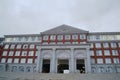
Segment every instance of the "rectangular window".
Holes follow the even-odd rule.
[[[22,51],[22,55],[20,56],[27,56],[27,51]]]
[[[72,35],[72,39],[75,40],[79,39],[78,38],[78,35]]]
[[[102,51],[100,50],[96,50],[96,55],[98,56],[102,56]]]
[[[29,56],[34,56],[34,51],[29,51],[28,57]]]
[[[9,54],[9,56],[13,56],[14,52],[15,51],[10,51]]]
[[[14,58],[14,63],[19,63],[19,59],[18,58]]]
[[[120,46],[120,41],[118,44],[119,48]]]
[[[65,40],[70,40],[70,35],[65,35]]]
[[[25,58],[21,58],[20,64],[21,63],[25,63],[26,61],[26,59]]]
[[[92,49],[90,52],[91,57],[92,56],[94,56],[94,51]]]
[[[9,44],[6,44],[4,48],[4,49],[8,49],[9,48]]]
[[[72,44],[69,42],[65,42],[65,44]]]
[[[10,49],[14,49],[15,48],[15,44],[11,44]]]
[[[51,42],[48,44],[56,44],[56,42]]]
[[[114,48],[118,47],[117,46],[116,43],[111,43],[111,47]]]
[[[94,44],[92,42],[90,45],[90,48],[93,48],[94,46]]]
[[[48,35],[44,35],[43,38],[43,40],[48,40]]]
[[[48,42],[44,42],[41,44],[46,45],[48,44]]]
[[[100,40],[100,35],[97,35],[95,36],[96,40]]]
[[[17,46],[17,49],[21,49],[21,45],[19,43]]]
[[[12,58],[8,58],[7,63],[12,63]]]
[[[28,63],[32,63],[33,59],[32,58],[28,58]]]
[[[106,64],[107,64],[111,63],[111,59],[110,58],[106,58],[105,60]]]
[[[59,40],[63,40],[63,35],[58,35],[57,38]]]
[[[116,50],[112,50],[112,55],[114,56],[118,56],[118,51]]]
[[[106,56],[110,56],[110,51],[108,50],[104,50],[104,55]]]
[[[57,44],[63,44],[63,42],[57,42]]]
[[[71,43],[73,44],[78,44],[78,42],[76,41],[74,42]]]
[[[3,56],[7,56],[7,51],[4,51],[2,55]]]
[[[32,45],[31,43],[30,48],[34,49],[35,45],[33,43]]]
[[[86,39],[86,38],[85,34],[80,34],[80,39]]]
[[[95,43],[96,48],[101,48],[101,43]]]
[[[6,58],[1,58],[1,63],[6,63]]]
[[[20,56],[20,51],[16,51],[15,56]]]
[[[108,48],[109,46],[109,44],[107,43],[103,43],[103,47],[105,48]]]
[[[95,59],[91,58],[91,64],[95,64]]]
[[[55,40],[56,39],[56,35],[50,35],[50,40]]]
[[[98,58],[97,61],[98,64],[103,64],[103,59],[102,58]]]
[[[27,49],[28,48],[28,44],[24,44],[23,47],[23,49]]]
[[[119,58],[113,58],[113,62],[116,64],[120,63]]]

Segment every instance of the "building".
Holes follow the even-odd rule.
[[[119,73],[120,71],[120,32],[91,32],[84,30],[76,28],[66,25],[61,25],[57,27],[40,33],[41,34],[31,34],[11,35],[5,35],[4,37],[5,39],[3,43],[3,46],[0,52],[0,72],[24,72],[51,73],[86,73]]]

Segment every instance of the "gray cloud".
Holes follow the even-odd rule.
[[[0,0],[0,36],[2,36],[6,34],[27,34],[38,33],[43,31],[57,26],[62,24],[66,24],[84,29],[91,31],[108,31],[109,28],[109,31],[120,31],[120,8],[120,0]]]

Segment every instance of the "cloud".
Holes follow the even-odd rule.
[[[28,33],[31,34],[38,33],[43,31],[57,26],[62,24],[66,24],[84,29],[91,31],[108,31],[108,27],[109,29],[109,31],[120,31],[119,24],[120,26],[120,0],[0,0],[0,32],[1,32],[0,36],[7,34],[24,34]]]

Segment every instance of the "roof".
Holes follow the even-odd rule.
[[[59,26],[58,26],[52,29],[42,32],[41,34],[69,34],[82,33],[88,33],[88,31],[80,29],[70,26],[64,24]]]

